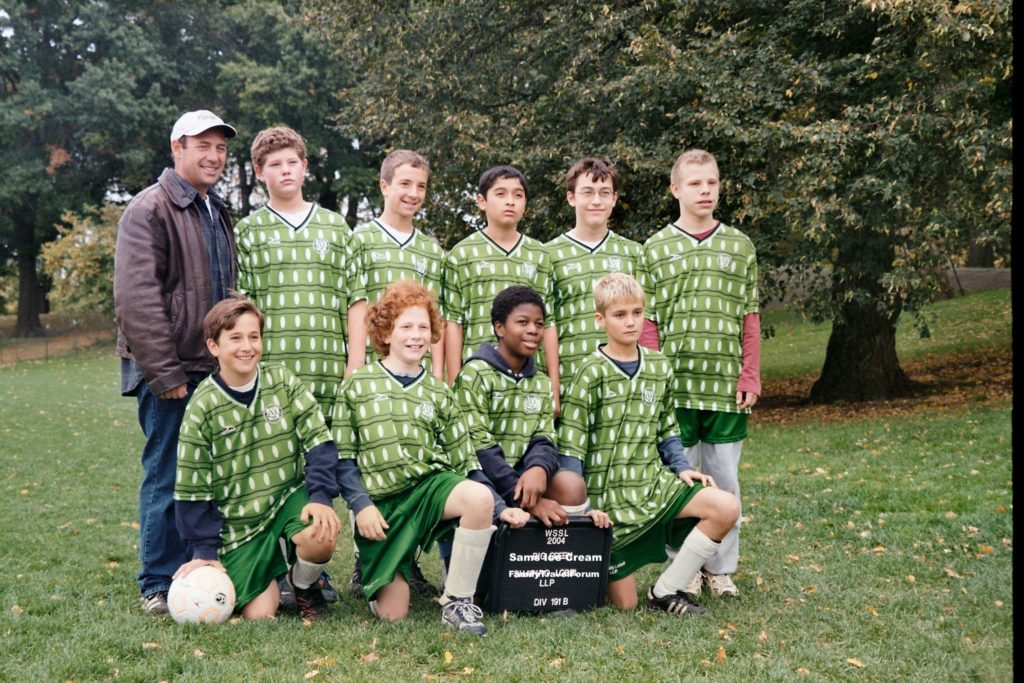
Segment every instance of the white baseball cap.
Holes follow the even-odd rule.
[[[220,117],[208,110],[199,110],[184,113],[174,124],[170,136],[172,142],[184,136],[193,136],[198,135],[212,128],[221,128],[227,138],[235,137],[238,133],[233,127],[225,123]]]

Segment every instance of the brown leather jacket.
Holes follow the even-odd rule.
[[[176,173],[167,167],[155,183],[132,198],[119,222],[115,255],[114,290],[115,313],[118,326],[117,350],[121,358],[134,359],[151,391],[158,395],[187,382],[187,372],[210,372],[216,369],[216,361],[207,350],[202,327],[203,318],[211,307],[211,274],[197,206],[185,191]],[[220,212],[231,249],[232,284],[236,274],[236,255],[231,220],[225,207]]]

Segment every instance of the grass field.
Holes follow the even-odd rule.
[[[746,522],[738,583],[743,594],[732,600],[705,599],[716,615],[709,619],[677,619],[643,610],[625,615],[606,608],[567,619],[489,615],[485,641],[444,631],[435,604],[416,598],[409,621],[394,626],[376,623],[362,602],[345,595],[325,622],[308,628],[292,614],[273,622],[187,627],[140,613],[134,577],[137,567],[136,498],[141,438],[132,401],[117,396],[117,363],[109,354],[92,351],[72,357],[0,367],[0,528],[4,565],[0,577],[0,681],[321,680],[663,681],[686,679],[733,680],[1011,680],[1013,643],[1011,403],[981,402],[932,412],[906,411],[881,419],[753,425],[742,465]],[[942,303],[941,314],[956,331],[944,342],[938,327],[933,342],[957,349],[972,343],[1009,345],[1009,294],[1005,290]],[[766,371],[778,356],[811,355],[812,338],[825,329],[794,322],[766,344]],[[351,570],[350,541],[343,537],[330,571],[341,586]],[[436,552],[423,561],[427,576],[438,577]],[[645,587],[656,575],[650,567],[639,578]],[[778,354],[783,338],[796,346]]]

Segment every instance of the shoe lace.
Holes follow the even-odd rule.
[[[311,619],[318,617],[318,610],[325,602],[323,599],[318,586],[314,586],[309,589],[295,589],[296,602],[302,617]]]
[[[458,616],[461,621],[468,623],[475,623],[480,621],[483,617],[483,613],[481,608],[473,603],[468,599],[455,599],[444,606],[443,613],[447,619],[451,619],[453,614]]]

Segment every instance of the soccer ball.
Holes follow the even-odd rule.
[[[181,623],[217,623],[225,621],[232,615],[236,601],[235,587],[226,573],[212,566],[202,566],[192,571],[186,576],[173,581],[168,592],[168,606],[170,614],[175,621]]]

